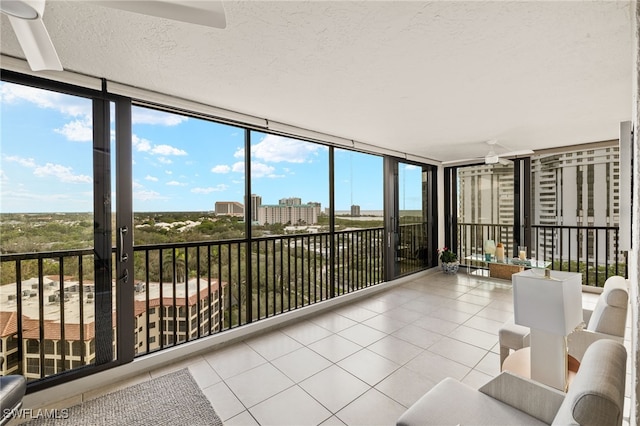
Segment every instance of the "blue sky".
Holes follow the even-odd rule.
[[[91,100],[7,83],[0,83],[1,128],[0,141],[0,212],[84,212],[92,210],[93,202]],[[244,129],[139,107],[133,107],[133,190],[135,211],[212,211],[216,201],[244,201],[245,175]],[[252,131],[252,192],[261,195],[264,204],[277,204],[280,198],[300,197],[304,203],[314,201],[328,208],[328,147],[317,144]],[[362,210],[382,210],[382,157],[335,149],[336,210],[349,210],[351,203],[360,205]],[[401,169],[401,182],[407,182],[401,207],[419,210],[420,168],[405,165]]]

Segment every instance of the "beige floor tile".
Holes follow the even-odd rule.
[[[476,389],[480,388],[482,386],[492,379],[494,376],[486,374],[477,370],[471,370],[462,380],[462,382]]]
[[[243,404],[245,407],[249,408],[261,402],[294,385],[293,381],[271,364],[262,364],[262,365],[234,376],[226,380],[226,383],[233,392]]]
[[[303,321],[303,322],[292,325],[281,329],[282,332],[299,342],[303,345],[307,345],[328,336],[332,334],[333,332],[310,321]]]
[[[424,349],[412,344],[407,341],[394,336],[388,336],[374,343],[366,348],[402,366],[423,351]]]
[[[360,323],[341,331],[337,334],[363,347],[365,347],[387,336],[387,334],[366,325]]]
[[[402,321],[395,319],[383,314],[380,314],[365,321],[362,323],[375,329],[383,332],[389,334],[394,332],[406,325],[406,323]]]
[[[429,351],[472,368],[476,366],[481,359],[487,354],[487,350],[482,349],[475,346],[446,337],[445,337],[438,341],[437,345],[432,345],[429,349]]]
[[[361,346],[343,337],[334,334],[311,344],[308,347],[330,361],[335,363],[360,350]]]
[[[436,383],[447,377],[451,377],[460,380],[471,371],[470,367],[464,365],[436,354],[427,350],[415,357],[405,365],[405,367],[425,376]]]
[[[286,375],[292,380],[297,383],[307,378],[332,365],[330,361],[308,348],[304,347],[283,356],[272,361],[272,364]]]
[[[337,364],[339,366],[370,385],[373,386],[385,378],[394,371],[400,367],[399,365],[390,360],[367,349],[363,349],[344,359]]]
[[[396,337],[404,340],[416,346],[427,349],[438,342],[443,336],[437,333],[432,332],[420,327],[413,325],[408,325],[391,334]]]
[[[375,389],[371,389],[363,395],[338,412],[336,416],[347,425],[363,425],[374,426],[381,425],[388,426],[394,424],[399,417],[406,409],[404,406],[388,397]]]
[[[333,365],[328,368],[305,380],[299,383],[300,388],[301,387],[330,411],[334,413],[342,408],[370,389],[370,386],[338,366]]]
[[[333,415],[329,411],[298,386],[293,386],[251,408],[250,411],[260,425],[273,425],[312,426],[317,425],[329,419]]]
[[[259,426],[259,425],[253,416],[247,411],[243,411],[243,412],[223,422],[225,426]]]
[[[203,393],[207,398],[216,412],[223,422],[225,422],[243,412],[246,411],[246,408],[224,382],[220,382],[203,390]]]
[[[448,335],[448,337],[479,347],[486,350],[490,350],[498,341],[498,335],[482,331],[462,325]]]
[[[398,402],[408,408],[422,396],[432,388],[436,383],[428,378],[412,370],[403,367],[397,370],[375,386],[375,388],[390,398]]]
[[[256,352],[243,342],[215,351],[202,356],[214,369],[220,376],[224,380],[238,374],[267,362],[267,360]]]
[[[302,347],[302,344],[281,331],[273,331],[247,340],[244,342],[267,360],[272,360]]]

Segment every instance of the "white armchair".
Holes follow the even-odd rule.
[[[586,325],[584,329],[577,330],[568,335],[568,353],[579,361],[581,361],[588,346],[594,342],[601,339],[611,339],[623,343],[626,324],[628,301],[628,293],[627,282],[623,277],[617,276],[613,276],[606,280],[604,287],[603,292],[599,297],[596,305],[593,311],[585,309],[583,309],[583,318]]]

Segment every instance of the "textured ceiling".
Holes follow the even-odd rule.
[[[537,149],[618,138],[618,122],[631,119],[631,86],[632,58],[630,2],[614,1],[487,2],[438,1],[434,2],[326,1],[226,1],[227,29],[219,30],[101,7],[84,2],[48,0],[44,18],[63,65],[66,69],[350,139],[443,161],[482,156],[488,151],[483,141],[494,139],[509,150]],[[6,17],[1,18],[1,53],[24,58]]]

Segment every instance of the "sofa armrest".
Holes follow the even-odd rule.
[[[618,336],[601,333],[584,329],[582,330],[577,330],[571,333],[567,337],[567,345],[569,354],[581,362],[587,348],[593,343],[599,340],[608,339],[623,343],[623,338]]]
[[[583,308],[583,320],[584,324],[588,324],[593,313],[593,310]]]
[[[532,416],[545,423],[551,424],[559,408],[564,400],[565,394],[560,391],[545,385],[505,371],[480,388],[479,391]]]

